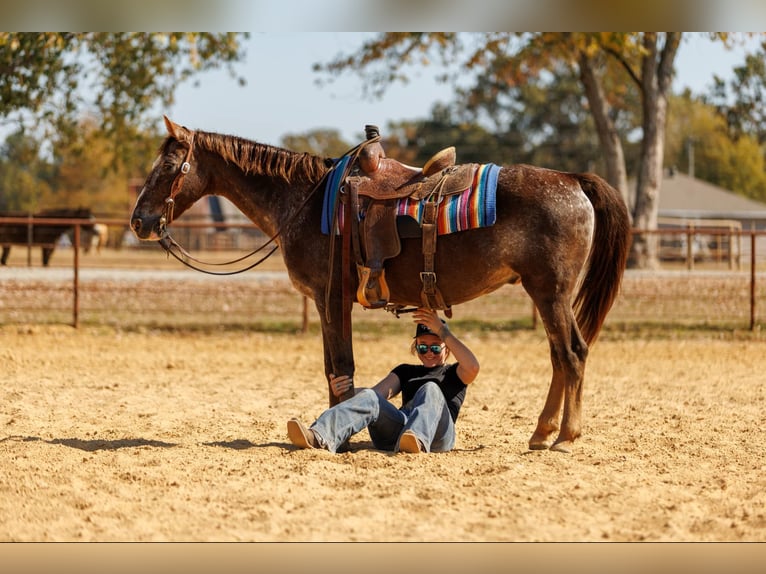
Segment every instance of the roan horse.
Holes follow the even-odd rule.
[[[597,175],[565,173],[526,165],[514,165],[501,168],[497,181],[496,222],[491,226],[440,236],[436,259],[439,287],[448,305],[460,304],[493,291],[508,283],[520,283],[535,303],[548,336],[552,364],[552,378],[546,400],[528,447],[568,452],[574,440],[581,435],[581,398],[588,346],[594,342],[618,293],[627,258],[631,230],[627,210],[620,194]],[[315,191],[334,163],[331,159],[298,153],[232,136],[189,130],[165,118],[168,134],[135,205],[130,225],[139,240],[161,240],[166,231],[164,226],[205,195],[214,194],[226,197],[279,245],[292,283],[299,291],[314,300],[321,323],[325,373],[354,373],[352,339],[343,329],[344,313],[349,313],[354,302],[342,296],[341,245],[319,231],[323,197]],[[403,238],[400,254],[385,263],[391,302],[415,306],[421,305],[421,240]],[[338,402],[328,390],[330,404]],[[330,271],[331,248],[335,263]],[[325,294],[328,280],[334,287]]]

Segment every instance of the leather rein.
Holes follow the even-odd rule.
[[[280,247],[275,243],[282,231],[282,227],[288,224],[305,206],[321,185],[332,169],[321,178],[293,213],[267,241],[246,255],[226,262],[206,262],[194,257],[175,240],[170,234],[167,227],[173,220],[175,198],[181,191],[185,177],[191,169],[191,160],[193,152],[195,132],[192,131],[188,149],[184,160],[171,186],[170,194],[166,200],[162,215],[159,222],[160,244],[167,253],[186,266],[197,271],[212,275],[224,276],[238,274],[253,269],[273,254]],[[199,266],[218,267],[227,266],[242,262],[254,256],[268,247],[271,243],[275,244],[268,252],[255,262],[243,268],[229,271],[214,271]]]

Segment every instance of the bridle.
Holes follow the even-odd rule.
[[[190,171],[194,145],[195,132],[191,131],[188,150],[181,166],[173,181],[169,195],[166,199],[159,225],[160,244],[167,253],[189,268],[208,274],[221,276],[238,274],[254,268],[271,256],[279,247],[275,240],[281,235],[282,228],[290,223],[301,211],[327,178],[334,168],[330,169],[316,184],[290,216],[267,241],[246,255],[227,262],[205,262],[194,257],[175,240],[170,234],[167,227],[173,220],[173,215],[176,196],[180,193],[186,176]],[[227,266],[245,261],[264,250],[272,243],[273,247],[264,255],[253,263],[243,268],[229,271],[215,271],[199,266],[216,267]]]
[[[191,168],[190,160],[192,156],[194,144],[195,132],[192,130],[188,149],[186,155],[182,164],[172,183],[169,196],[166,198],[163,213],[160,219],[159,226],[160,235],[164,237],[167,233],[166,227],[173,219],[173,215],[175,199],[182,187],[185,177],[189,172]]]
[[[239,258],[225,262],[206,262],[194,257],[175,240],[170,234],[166,226],[173,221],[173,216],[176,196],[180,193],[186,176],[191,171],[191,160],[193,153],[195,134],[192,130],[188,150],[181,166],[173,181],[169,195],[166,199],[162,214],[159,223],[160,244],[166,252],[191,269],[213,275],[232,275],[248,271],[263,262],[277,250],[278,246],[275,241],[281,231],[279,231],[260,246],[253,251]],[[230,271],[214,271],[199,266],[204,265],[210,267],[227,266],[247,260],[263,250],[273,242],[273,247],[262,257],[253,263],[243,268]]]

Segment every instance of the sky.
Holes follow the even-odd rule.
[[[175,121],[190,128],[236,135],[268,144],[279,145],[284,134],[300,133],[319,128],[337,129],[348,143],[354,144],[363,139],[364,126],[371,123],[380,126],[384,139],[387,122],[427,118],[435,102],[449,102],[453,99],[451,86],[437,82],[438,68],[415,68],[408,84],[392,84],[381,99],[364,98],[362,80],[347,72],[328,84],[318,85],[317,81],[330,76],[312,71],[314,63],[326,63],[340,54],[348,54],[358,49],[371,33],[349,32],[254,32],[246,44],[246,59],[235,68],[248,82],[243,88],[223,69],[196,76],[199,86],[190,81],[178,87],[175,104],[163,112]],[[714,74],[727,79],[731,77],[733,67],[743,64],[745,51],[756,49],[757,41],[728,50],[720,44],[704,39],[702,34],[690,34],[681,46],[676,61],[675,92],[687,87],[694,93],[706,93],[712,85]]]

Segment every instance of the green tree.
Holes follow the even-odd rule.
[[[95,118],[86,118],[78,124],[78,134],[75,139],[69,138],[54,147],[50,186],[51,191],[47,201],[47,207],[86,207],[91,209],[95,215],[110,217],[122,217],[128,215],[134,198],[130,197],[127,184],[131,174],[151,163],[156,154],[156,149],[162,139],[158,136],[153,138],[148,134],[142,135],[141,141],[154,143],[137,147],[131,154],[135,163],[132,167],[121,164],[115,165],[112,156],[112,143]]]
[[[9,136],[0,148],[0,210],[31,212],[37,210],[40,204],[50,194],[50,187],[48,182],[50,178],[50,166],[40,159],[40,151],[38,142],[33,138],[20,132],[16,132]]]
[[[734,77],[728,84],[718,76],[714,76],[714,86],[708,100],[714,105],[726,120],[730,133],[735,139],[747,134],[754,136],[760,144],[766,144],[766,41],[763,41],[757,53],[746,55],[744,64],[733,69]]]
[[[491,73],[499,85],[515,86],[528,83],[529,79],[561,66],[568,66],[577,72],[598,137],[606,167],[606,178],[627,197],[627,170],[622,140],[628,135],[621,132],[617,119],[625,84],[632,84],[640,97],[639,120],[641,135],[637,166],[637,190],[633,216],[635,226],[651,229],[656,228],[663,160],[667,104],[674,72],[674,62],[683,34],[677,32],[611,33],[529,33],[519,34],[497,33],[474,34],[434,33],[383,33],[366,42],[353,54],[340,56],[330,63],[316,65],[314,69],[333,75],[349,70],[361,73],[373,93],[378,93],[393,81],[406,78],[409,67],[427,64],[436,58],[459,74],[472,74],[476,69]],[[633,242],[632,260],[638,267],[652,267],[658,264],[656,243],[649,238],[638,237]],[[622,76],[616,76],[607,62],[613,62],[621,68]],[[727,35],[716,33],[711,38],[727,41]]]
[[[45,208],[72,207],[86,207],[92,209],[94,214],[104,217],[125,217],[130,209],[133,198],[128,193],[127,183],[133,173],[142,172],[155,156],[161,137],[144,134],[138,139],[142,143],[131,152],[135,162],[131,167],[114,161],[112,140],[101,130],[100,123],[94,118],[86,118],[78,124],[75,137],[69,137],[55,141],[49,153],[42,153],[40,143],[30,135],[18,132],[10,136],[0,150],[0,210],[35,211]]]
[[[761,201],[766,200],[766,174],[763,154],[756,138],[750,135],[743,135],[736,139],[731,137],[724,117],[719,114],[716,108],[701,98],[695,98],[688,92],[671,98],[666,144],[665,162],[668,167],[675,167],[687,173],[693,172],[694,176],[745,196]]]
[[[353,146],[344,140],[337,129],[317,129],[299,134],[287,134],[282,137],[281,141],[282,145],[291,150],[301,152],[327,157],[339,157],[349,150]]]
[[[50,138],[55,132],[62,136],[73,134],[80,118],[87,112],[102,118],[101,130],[110,135],[118,161],[129,160],[130,150],[142,129],[159,122],[152,112],[159,105],[171,105],[177,84],[204,70],[226,66],[234,76],[233,64],[243,57],[238,33],[17,33],[2,32],[0,36],[0,119],[5,123],[15,122],[26,128],[40,128]]]
[[[513,148],[506,138],[497,135],[474,122],[461,121],[459,110],[445,104],[437,103],[432,108],[430,118],[417,121],[391,122],[384,133],[386,154],[406,163],[421,166],[439,151],[449,146],[455,146],[457,154],[457,161],[461,163],[474,162],[478,163],[511,161],[514,156]]]
[[[523,84],[511,85],[492,72],[478,74],[472,87],[458,91],[458,100],[465,114],[474,120],[490,124],[494,132],[507,141],[513,150],[506,157],[507,162],[527,163],[567,171],[598,171],[602,173],[606,170],[592,116],[588,110],[578,75],[570,66],[558,65],[547,73],[528,78]],[[636,127],[618,118],[625,125],[625,133]]]

